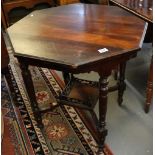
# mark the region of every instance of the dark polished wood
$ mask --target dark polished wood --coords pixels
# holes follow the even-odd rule
[[[6,69],[4,68],[8,68],[8,63],[9,65],[10,60],[7,49],[4,38],[2,30],[1,31],[1,67],[2,71]]]
[[[100,77],[99,80],[99,126],[98,124],[99,136],[100,138],[98,144],[99,142],[99,152],[102,152],[103,146],[104,146],[105,138],[107,134],[106,123],[106,115],[105,115],[107,111],[107,104],[103,104],[106,103],[107,103],[108,96],[107,98],[108,92],[108,81],[107,79],[110,74],[111,74],[111,70],[104,69],[103,72],[99,72]],[[103,114],[104,112],[104,116]]]
[[[148,42],[150,43],[151,42],[152,44],[153,40],[153,0],[109,0],[110,4],[116,5],[134,14],[144,20],[148,22],[148,28],[146,33],[144,42],[148,43]]]
[[[145,20],[151,22],[153,22],[153,0],[111,0],[109,1],[131,12]]]
[[[13,45],[15,49],[15,55],[19,56],[29,57],[34,59],[41,60],[53,63],[63,67],[65,69],[81,69],[85,66],[91,64],[102,61],[111,57],[111,56],[122,55],[125,53],[130,53],[131,48],[134,51],[139,50],[142,44],[142,39],[144,27],[142,20],[130,15],[130,14],[123,10],[116,7],[111,7],[107,6],[79,4],[58,7],[57,8],[47,9],[34,12],[12,26],[8,29],[11,40]],[[103,48],[106,48],[110,51],[101,55],[98,50]],[[112,22],[110,18],[113,18]],[[134,27],[135,29],[131,28]]]
[[[62,72],[64,79],[65,84],[66,84],[70,81],[71,77],[70,78],[71,75],[67,72]]]
[[[114,4],[134,14],[144,20],[148,22],[148,28],[146,33],[144,42],[148,43],[153,42],[153,0],[111,0],[109,1],[113,3],[111,4]],[[145,109],[145,112],[147,112],[149,111],[149,107],[151,103],[152,99],[153,89],[153,73],[152,60],[151,60],[149,72],[147,84],[146,93],[146,101],[144,109]]]
[[[80,2],[90,4],[97,4],[108,5],[109,4],[109,0],[80,0]]]
[[[99,149],[98,154],[102,153],[102,150],[107,132],[105,127],[106,125],[105,121],[107,108],[107,100],[108,86],[107,78],[111,73],[112,69],[119,65],[136,56],[142,45],[147,26],[147,23],[133,15],[117,7],[91,4],[78,4],[74,4],[32,12],[32,13],[13,25],[7,30],[14,49],[14,54],[18,59],[22,67],[25,66],[31,65],[55,69],[66,72],[66,82],[68,79],[67,73],[81,73],[93,71],[97,72],[100,76],[99,85],[99,122],[98,126],[99,138],[98,145],[99,143]],[[32,107],[37,104],[34,98],[34,91],[32,88],[32,80],[27,70],[21,67],[23,77],[28,93],[32,99]],[[98,49],[107,48],[109,52],[103,53],[99,53]],[[41,121],[36,119],[39,125]],[[120,93],[123,95],[122,89]],[[120,83],[123,83],[122,78]],[[29,82],[26,82],[28,78]]]
[[[118,104],[121,105],[123,101],[123,95],[124,91],[126,88],[126,84],[124,80],[125,80],[125,76],[126,62],[122,62],[124,63],[120,63],[119,70],[119,72],[120,76],[119,74],[118,87],[119,85],[118,90]]]
[[[13,9],[19,7],[23,7],[27,9],[29,9],[33,7],[38,4],[42,3],[46,3],[50,5],[51,7],[52,3],[53,5],[52,0],[2,0],[2,3],[6,12],[9,12]]]
[[[9,24],[4,12],[3,6],[1,4],[1,28],[8,29],[6,28],[10,25]]]
[[[8,15],[11,10],[16,8],[23,7],[27,9],[33,8],[35,5],[43,3],[49,4],[50,6],[54,5],[54,1],[50,0],[2,0],[1,3],[3,10],[3,11],[7,25],[5,26],[9,27],[8,26],[10,22],[9,23],[9,19]]]
[[[148,78],[147,84],[146,97],[146,103],[144,107],[145,112],[148,113],[149,111],[150,105],[152,101],[153,93],[153,58],[152,56],[151,65],[150,63],[150,68]]]

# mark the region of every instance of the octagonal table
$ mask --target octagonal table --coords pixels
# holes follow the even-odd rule
[[[9,28],[8,33],[14,49],[14,54],[18,59],[22,72],[23,77],[28,94],[29,95],[35,118],[39,125],[42,124],[38,106],[35,96],[31,75],[28,69],[29,64],[42,67],[50,68],[62,71],[66,73],[72,73],[74,74],[94,71],[98,73],[100,77],[97,86],[99,90],[99,121],[96,123],[99,135],[98,141],[99,147],[98,154],[102,154],[103,147],[107,133],[105,120],[107,108],[107,97],[108,91],[113,90],[108,88],[108,83],[107,79],[113,69],[118,65],[120,65],[120,73],[121,75],[118,84],[115,88],[118,88],[118,101],[120,105],[122,101],[122,96],[125,89],[124,74],[126,61],[136,56],[137,52],[141,48],[147,26],[147,23],[120,8],[113,6],[109,6],[90,4],[82,4],[74,4],[52,8],[33,12]]]

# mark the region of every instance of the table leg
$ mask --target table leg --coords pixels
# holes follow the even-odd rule
[[[147,114],[149,112],[149,108],[152,100],[153,90],[153,61],[151,60],[150,68],[149,73],[149,75],[147,83],[146,97],[146,101],[144,109]]]
[[[118,73],[119,75],[119,66],[118,66],[113,70],[114,74],[114,79],[117,80],[118,80],[118,75],[119,77]]]
[[[124,91],[126,88],[126,84],[124,80],[125,80],[125,76],[126,62],[122,63],[121,62],[119,70],[120,76],[119,74],[118,88],[118,103],[121,107],[121,105],[123,101],[123,95]]]
[[[107,131],[105,127],[106,125],[105,119],[106,119],[107,106],[107,102],[108,86],[108,82],[107,80],[108,76],[100,76],[99,83],[99,129],[98,127],[99,131],[99,147],[98,154],[103,154],[103,150],[106,134],[107,136]]]
[[[70,74],[67,72],[62,72],[65,84],[67,85],[70,80]]]
[[[24,64],[25,63],[20,63],[21,71],[22,71],[22,75],[26,89],[31,103],[31,108],[32,106],[33,113],[38,125],[38,127],[43,128],[42,120],[41,115],[41,113],[39,111],[38,102],[37,104],[35,93],[34,87],[32,79],[31,74],[28,68],[28,65]]]

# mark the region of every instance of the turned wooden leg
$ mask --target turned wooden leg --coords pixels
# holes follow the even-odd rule
[[[146,95],[146,102],[144,108],[145,112],[148,113],[149,112],[149,108],[152,100],[153,90],[153,61],[151,60],[150,68],[149,73],[147,84]]]
[[[70,80],[70,74],[67,72],[62,72],[65,84],[67,85]]]
[[[105,127],[106,125],[105,118],[106,120],[107,105],[107,101],[108,87],[108,83],[107,78],[109,77],[105,76],[100,76],[99,83],[99,137],[100,135],[99,140],[99,147],[98,154],[103,154],[103,150],[106,134],[107,136],[107,131]]]
[[[118,78],[118,72],[119,72],[118,68],[116,69],[114,69],[114,79],[117,80]]]
[[[119,76],[119,65],[114,68],[116,69],[113,69],[114,77],[115,80],[118,80]]]
[[[126,90],[126,85],[124,79],[125,81],[125,76],[126,62],[122,63],[121,62],[119,70],[120,76],[119,74],[118,88],[118,103],[121,107],[121,105],[123,101],[123,95],[125,88]]]
[[[32,109],[34,114],[34,116],[37,122],[38,126],[38,127],[43,128],[42,120],[41,115],[41,113],[39,111],[38,102],[37,104],[35,93],[33,82],[31,76],[31,74],[28,68],[28,65],[23,64],[25,63],[20,63],[21,71],[22,71],[22,75],[26,89],[30,100]]]

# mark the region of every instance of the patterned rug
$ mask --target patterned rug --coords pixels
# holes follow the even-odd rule
[[[4,78],[2,77],[1,83],[2,91],[1,95],[2,101],[2,111],[4,122],[5,122],[3,139],[2,146],[2,154],[7,155],[95,155],[98,149],[97,144],[93,135],[87,127],[87,126],[82,119],[77,110],[72,107],[68,106],[64,106],[58,107],[41,115],[42,117],[44,128],[42,131],[37,127],[32,111],[28,97],[24,86],[19,67],[17,60],[10,54],[11,61],[10,64],[10,73],[12,77],[13,86],[15,94],[14,95],[14,100],[10,95],[8,87]],[[46,109],[47,107],[51,107],[52,103],[56,102],[56,96],[61,92],[64,85],[63,83],[56,73],[57,72],[44,68],[40,68],[31,66],[30,68],[33,80],[35,87],[36,97],[39,104],[40,109]],[[103,155],[112,155],[112,153],[105,144],[104,151]],[[19,106],[14,106],[18,103]]]

